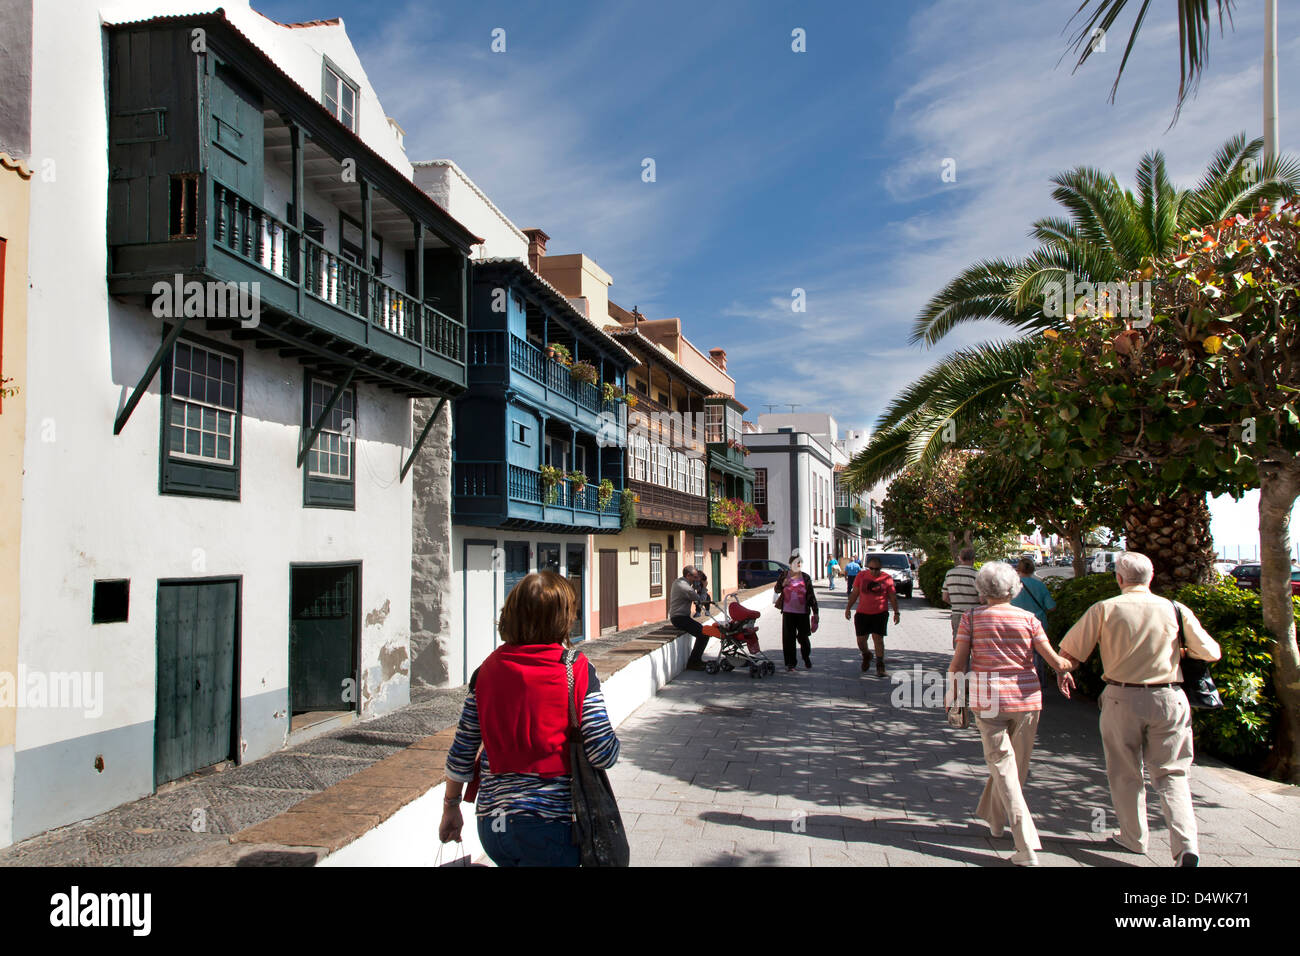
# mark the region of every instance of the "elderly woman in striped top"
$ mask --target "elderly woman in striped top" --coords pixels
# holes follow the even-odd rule
[[[574,591],[565,579],[550,570],[527,575],[507,596],[498,623],[503,642],[474,673],[446,765],[446,790],[439,836],[444,843],[460,839],[463,823],[460,806],[464,784],[481,778],[477,794],[477,830],[485,852],[499,866],[579,866],[579,849],[573,839],[573,812],[568,748],[569,692],[563,656],[577,608]],[[578,701],[578,722],[585,752],[593,767],[604,769],[616,763],[620,745],[609,719],[595,669],[581,653],[572,664]]]
[[[1042,704],[1041,688],[1035,669],[1034,650],[1059,674],[1069,670],[1069,662],[1054,652],[1037,616],[1009,604],[1022,587],[1016,572],[1003,562],[985,564],[976,575],[976,588],[985,605],[965,611],[959,623],[949,674],[957,675],[969,669],[968,700],[981,735],[989,776],[975,815],[989,825],[992,836],[1000,838],[1009,827],[1017,849],[1011,860],[1018,865],[1037,866],[1041,844],[1023,794]]]

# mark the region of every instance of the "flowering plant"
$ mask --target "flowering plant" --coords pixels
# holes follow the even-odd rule
[[[740,499],[720,498],[711,503],[710,519],[713,524],[726,529],[735,536],[741,536],[762,527],[762,521],[753,505]]]

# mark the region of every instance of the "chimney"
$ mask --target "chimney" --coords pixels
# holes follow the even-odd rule
[[[521,231],[529,239],[528,252],[528,265],[536,273],[540,275],[540,259],[546,255],[546,245],[550,237],[541,228],[529,228]]]
[[[714,348],[709,351],[710,358],[724,373],[727,368],[727,359],[725,350],[721,348]]]

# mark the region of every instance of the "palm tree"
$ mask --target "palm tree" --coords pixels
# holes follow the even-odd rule
[[[893,476],[912,462],[928,462],[952,447],[978,448],[986,442],[1007,394],[1026,375],[1042,334],[1063,327],[1065,317],[1052,315],[1045,306],[1047,290],[1074,282],[1109,283],[1127,279],[1151,257],[1166,256],[1177,248],[1179,235],[1187,229],[1251,211],[1262,200],[1294,194],[1300,186],[1300,164],[1290,159],[1258,159],[1263,142],[1240,135],[1228,140],[1216,153],[1200,182],[1192,189],[1177,188],[1168,177],[1162,152],[1144,155],[1136,171],[1136,193],[1123,189],[1115,177],[1083,166],[1054,177],[1053,197],[1068,215],[1038,220],[1030,233],[1041,245],[1023,260],[985,259],[961,272],[924,306],[913,327],[912,341],[934,346],[961,323],[991,319],[1021,333],[1020,337],[956,351],[896,397],[879,419],[870,444],[851,462],[847,474],[854,487],[866,487]],[[1150,499],[1134,488],[1124,514],[1129,546],[1147,552],[1156,564],[1160,582],[1207,579],[1214,556],[1205,545],[1180,554],[1156,540],[1179,514],[1193,518],[1189,540],[1208,541],[1208,510],[1197,496],[1181,496],[1172,501]]]
[[[1202,72],[1208,61],[1211,14],[1209,0],[1177,0],[1177,20],[1179,29],[1180,81],[1174,117],[1175,122],[1186,98],[1195,90]],[[1083,65],[1096,48],[1095,38],[1100,30],[1106,34],[1127,5],[1129,0],[1096,0],[1096,8],[1072,38],[1073,49],[1080,54],[1075,70]],[[1138,35],[1142,28],[1151,0],[1142,0],[1122,57],[1110,95],[1110,102],[1114,100],[1119,83]],[[1231,25],[1234,0],[1215,0],[1220,31],[1226,18]],[[1071,18],[1071,22],[1094,1],[1084,0]]]

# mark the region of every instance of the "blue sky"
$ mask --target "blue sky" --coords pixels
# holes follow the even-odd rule
[[[280,21],[341,16],[388,113],[404,125],[411,159],[453,158],[519,226],[545,228],[552,253],[585,252],[615,277],[611,297],[652,317],[680,316],[686,333],[701,348],[723,347],[752,418],[770,401],[832,412],[843,427],[869,427],[894,393],[950,349],[1004,334],[997,326],[970,327],[931,351],[907,342],[916,312],[949,278],[979,258],[1027,253],[1032,220],[1055,213],[1049,177],[1079,164],[1115,171],[1127,185],[1143,152],[1162,149],[1176,182],[1193,185],[1217,146],[1236,132],[1261,135],[1262,4],[1239,4],[1232,32],[1214,35],[1208,71],[1176,127],[1168,131],[1177,83],[1176,29],[1165,3],[1154,6],[1113,106],[1106,102],[1131,20],[1082,71],[1072,74],[1066,26],[1078,0],[951,0],[899,3],[659,3],[655,4],[364,2],[357,0],[254,0],[255,8]],[[1296,141],[1300,17],[1284,4],[1279,17],[1282,148]],[[793,29],[806,30],[807,53],[791,51]],[[493,29],[506,30],[506,52],[490,51]],[[657,182],[640,179],[645,157],[655,159]],[[806,290],[807,312],[790,309],[795,288]],[[944,160],[955,161],[956,181],[943,182]]]

